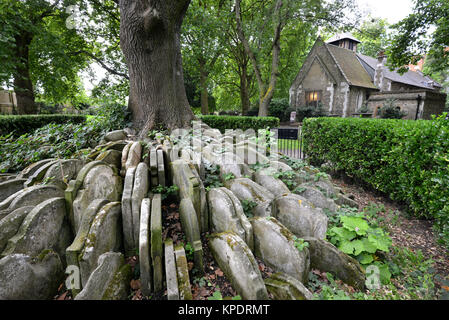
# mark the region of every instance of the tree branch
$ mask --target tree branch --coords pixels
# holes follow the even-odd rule
[[[105,64],[101,59],[97,57],[93,54],[89,52],[84,50],[82,50],[68,54],[71,55],[75,55],[84,54],[88,56],[94,60],[101,65],[102,69],[103,68],[110,73],[124,78],[128,80],[129,80],[129,76],[128,75],[121,72],[115,70]]]

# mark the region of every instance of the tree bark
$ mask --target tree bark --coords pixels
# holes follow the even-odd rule
[[[17,110],[18,114],[33,114],[37,113],[37,107],[35,103],[35,96],[29,68],[29,47],[33,38],[31,33],[26,32],[21,32],[15,37],[16,51],[16,56],[20,62],[17,67],[14,77],[13,85],[17,101]]]
[[[128,64],[130,84],[129,107],[132,113],[134,126],[140,130],[140,136],[145,136],[150,129],[164,127],[171,129],[189,127],[194,116],[187,99],[184,84],[182,62],[180,47],[180,34],[182,22],[191,0],[120,0],[121,23],[120,28],[121,47]]]
[[[250,104],[249,85],[249,79],[247,67],[246,65],[241,65],[240,83],[240,95],[242,110],[242,115],[246,115],[248,112],[250,108]]]
[[[250,46],[249,42],[245,36],[242,26],[241,15],[241,7],[240,9],[241,0],[235,0],[235,8],[237,32],[247,54],[248,55],[253,66],[259,89],[259,116],[263,117],[268,115],[268,107],[273,97],[275,88],[279,74],[280,48],[280,38],[283,26],[283,22],[281,18],[281,9],[283,5],[283,0],[277,0],[275,6],[273,16],[273,24],[274,28],[273,33],[272,57],[272,62],[270,78],[267,86],[262,76],[261,69],[257,60],[256,56]]]
[[[208,97],[208,93],[207,82],[209,73],[206,69],[206,67],[205,63],[202,59],[200,62],[199,60],[200,76],[201,97],[201,113],[204,115],[208,115],[209,113]]]

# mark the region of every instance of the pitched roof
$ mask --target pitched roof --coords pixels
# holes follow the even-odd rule
[[[336,34],[328,40],[325,42],[329,44],[343,39],[349,39],[359,43],[361,43],[361,41],[355,38],[352,34],[348,33],[338,33]]]
[[[424,75],[421,71],[408,71],[402,75],[396,72],[397,71],[392,71],[387,68],[385,70],[385,76],[386,78],[395,82],[402,83],[422,88],[434,90],[436,87],[441,89],[441,85],[429,77]],[[374,72],[377,66],[378,62],[376,58],[371,57],[358,53],[357,52],[357,56],[366,70],[370,75],[372,80],[374,77]]]
[[[377,89],[372,80],[372,78],[367,71],[362,65],[357,57],[356,53],[351,50],[345,49],[334,45],[326,44],[325,45],[336,62],[340,70],[350,85],[373,89]]]

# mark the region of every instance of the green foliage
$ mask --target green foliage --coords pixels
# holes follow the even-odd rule
[[[194,249],[192,245],[188,242],[184,245],[184,247],[185,251],[187,260],[189,261],[193,261],[194,257]]]
[[[253,216],[252,210],[257,206],[257,203],[249,199],[245,199],[241,201],[241,204],[243,208],[243,210],[245,214],[248,218],[252,218]]]
[[[446,0],[422,0],[414,2],[414,8],[412,13],[396,24],[392,26],[394,30],[387,52],[389,64],[396,68],[400,68],[405,72],[409,63],[416,64],[424,55],[428,54],[434,58],[431,67],[432,71],[441,71],[448,70],[449,66],[449,52],[445,51],[449,42],[449,2]],[[426,35],[430,28],[434,28],[433,32],[429,33],[429,36]]]
[[[78,124],[86,122],[86,116],[82,115],[54,114],[50,115],[5,115],[0,115],[0,135],[6,135],[12,133],[13,136],[18,136],[27,133],[31,132],[36,129],[44,126],[50,123],[57,124],[62,124],[69,123]]]
[[[293,236],[294,244],[298,251],[301,252],[305,249],[303,248],[307,248],[309,247],[309,243],[304,240],[304,239]]]
[[[219,176],[220,168],[218,165],[213,165],[209,163],[205,163],[205,172],[206,170],[205,178],[203,182],[205,187],[205,190],[208,191],[211,189],[221,187],[224,185],[221,181]]]
[[[438,232],[441,243],[449,244],[449,122],[441,118],[430,120],[413,121],[389,119],[333,118],[320,118],[306,120],[303,127],[304,141],[304,151],[307,155],[310,162],[316,165],[328,163],[331,170],[342,171],[351,176],[362,180],[376,189],[385,193],[393,199],[407,204],[411,213],[422,218],[433,218],[435,227]]]
[[[364,20],[359,28],[353,30],[352,33],[361,42],[357,47],[357,51],[362,54],[372,57],[377,58],[378,53],[386,47],[387,43],[387,30],[389,26],[388,21],[385,19],[378,18],[368,15]]]
[[[158,186],[154,186],[151,191],[154,193],[161,194],[161,199],[164,200],[168,198],[176,195],[179,189],[179,187],[175,185],[169,186],[168,186],[156,185]]]
[[[280,119],[281,122],[285,122],[290,120],[290,112],[295,110],[290,110],[289,102],[287,98],[273,98],[271,102],[270,103],[268,111],[269,116],[275,117]]]
[[[297,120],[297,121],[302,122],[304,119],[314,117],[323,117],[327,115],[326,111],[325,111],[321,102],[319,102],[317,107],[313,106],[303,106],[299,107],[296,109],[297,115],[296,114]]]
[[[122,129],[126,127],[131,125],[131,113],[126,105],[124,105],[117,103],[110,103],[108,104],[104,104],[100,106],[95,108],[95,113],[99,119],[103,119],[106,123],[102,123],[102,129],[106,132],[113,130]]]
[[[244,131],[249,129],[253,129],[257,132],[259,129],[274,128],[278,127],[280,122],[278,118],[270,117],[259,117],[237,116],[223,116],[208,115],[204,116],[201,116],[198,118],[211,127],[219,129],[223,134],[226,129],[240,129]]]
[[[17,138],[15,138],[10,134],[6,136],[0,136],[0,172],[15,172],[21,170],[31,163],[48,158],[69,158],[82,149],[92,147],[98,144],[102,135],[100,128],[87,124],[75,124],[69,123],[67,124],[49,124],[36,130],[32,133],[24,134]]]
[[[218,291],[214,291],[213,295],[210,297],[208,297],[208,300],[242,300],[241,296],[239,295],[237,295],[231,298],[229,297],[223,297],[220,291],[216,290]]]
[[[399,106],[397,104],[397,100],[395,99],[387,99],[380,110],[380,118],[387,119],[401,119],[408,114],[406,113],[408,112],[401,111]]]

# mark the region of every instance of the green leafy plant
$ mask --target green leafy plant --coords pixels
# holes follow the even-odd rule
[[[179,187],[175,185],[169,186],[156,185],[158,186],[154,186],[151,191],[154,193],[162,194],[161,195],[161,199],[164,200],[172,196],[176,195],[179,189]]]
[[[224,175],[223,178],[225,181],[231,180],[236,178],[235,177],[233,173],[228,173]]]
[[[241,296],[239,295],[232,297],[223,297],[220,291],[216,290],[211,297],[208,297],[208,300],[242,300]]]
[[[294,244],[298,251],[301,252],[305,249],[303,248],[307,248],[309,247],[309,243],[303,239],[295,236],[293,236]]]
[[[254,216],[253,215],[252,211],[257,205],[257,203],[249,199],[245,199],[241,201],[241,204],[243,208],[243,210],[246,216],[250,218]]]
[[[362,213],[362,214],[350,216],[340,216],[340,226],[335,226],[328,230],[328,237],[330,238],[330,242],[338,247],[341,251],[354,257],[363,265],[367,266],[373,263],[379,267],[381,279],[382,283],[388,283],[391,274],[389,274],[388,266],[381,263],[376,255],[378,251],[388,252],[392,243],[391,238],[380,228],[375,228],[369,225]]]
[[[194,255],[194,249],[192,245],[188,242],[184,245],[184,247],[185,251],[187,260],[192,261],[193,261]]]

